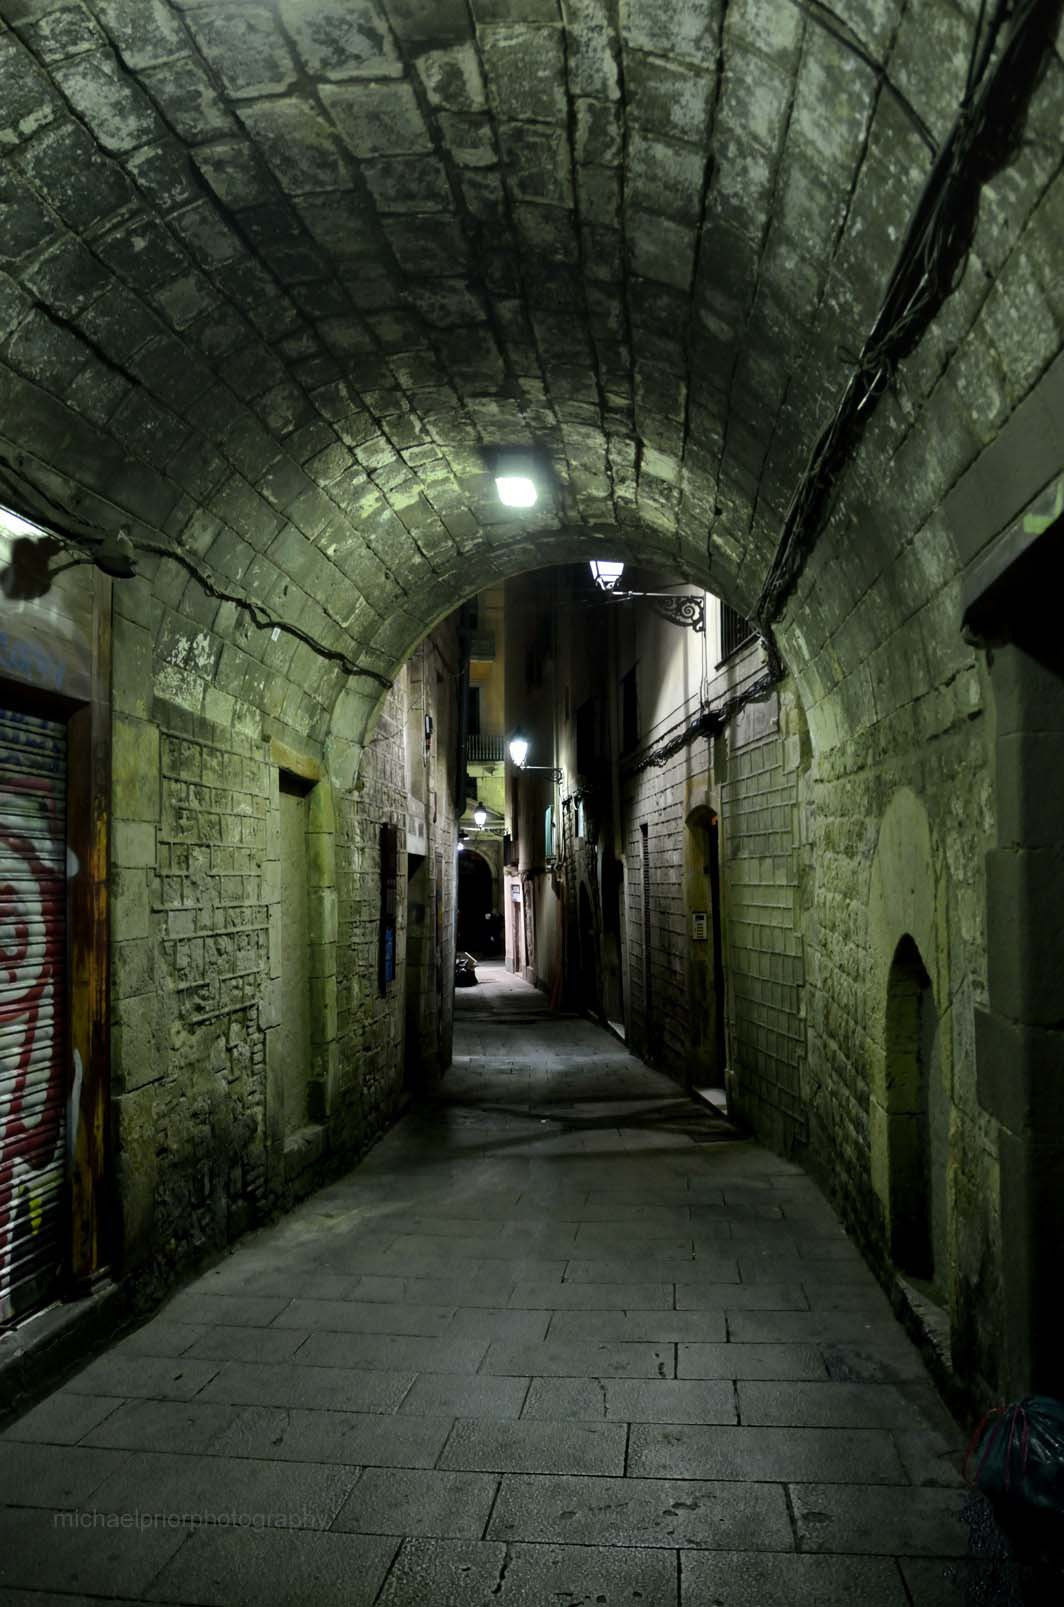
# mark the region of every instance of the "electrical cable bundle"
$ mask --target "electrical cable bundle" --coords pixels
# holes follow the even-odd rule
[[[790,502],[777,551],[753,616],[766,633],[779,617],[824,522],[830,495],[881,395],[894,376],[899,362],[910,354],[959,281],[973,243],[982,187],[1012,159],[1019,145],[1029,103],[1051,43],[1062,0],[1022,0],[1014,7],[1000,0],[988,22],[984,0],[976,24],[965,89],[957,119],[936,160],[909,225],[879,313],[861,351],[832,420],[818,439],[805,473]],[[1011,19],[1008,35],[994,61],[1001,30]]]

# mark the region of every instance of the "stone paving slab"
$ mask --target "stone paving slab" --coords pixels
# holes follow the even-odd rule
[[[164,1399],[191,1399],[219,1373],[219,1363],[209,1361],[179,1360],[123,1353],[116,1349],[91,1363],[64,1386],[64,1393],[100,1395],[111,1394],[124,1397],[139,1396]]]
[[[139,1400],[124,1403],[85,1435],[82,1444],[131,1450],[151,1450],[190,1453],[206,1451],[235,1420],[242,1408],[206,1401]]]
[[[677,1309],[683,1310],[770,1311],[807,1310],[809,1305],[807,1293],[799,1283],[786,1285],[718,1283],[707,1282],[676,1282],[675,1287],[675,1302]]]
[[[235,1404],[375,1413],[394,1413],[413,1381],[413,1374],[362,1370],[351,1368],[241,1363],[227,1363],[222,1366],[203,1390],[200,1398]]]
[[[81,1592],[91,1596],[134,1598],[143,1596],[166,1562],[185,1544],[187,1533],[181,1528],[101,1528],[79,1522],[64,1524],[62,1515],[48,1510],[0,1509],[0,1591],[6,1592],[9,1586],[32,1587],[33,1591]]]
[[[739,1282],[738,1266],[734,1259],[709,1256],[700,1257],[697,1261],[692,1257],[658,1256],[642,1248],[625,1257],[615,1253],[608,1257],[589,1259],[575,1257],[569,1261],[565,1274],[565,1281],[591,1283],[632,1282]]]
[[[82,1506],[112,1474],[117,1474],[129,1459],[127,1453],[118,1450],[30,1443],[7,1442],[0,1449],[0,1506],[25,1506],[72,1509]]]
[[[481,1366],[483,1372],[505,1374],[604,1377],[638,1376],[667,1378],[675,1376],[675,1356],[673,1346],[632,1343],[602,1343],[575,1341],[549,1341],[539,1344],[525,1344],[498,1342],[491,1344]]]
[[[451,1417],[351,1413],[335,1410],[312,1410],[266,1407],[247,1407],[211,1446],[212,1453],[279,1462],[324,1462],[385,1467],[429,1468],[435,1465],[454,1424]]]
[[[730,1343],[679,1344],[677,1354],[677,1377],[693,1378],[774,1379],[820,1380],[828,1375],[822,1354],[815,1346],[792,1344],[748,1344]]]
[[[646,1309],[652,1308],[671,1309],[673,1305],[673,1285],[664,1283],[563,1283],[559,1285],[523,1282],[517,1284],[511,1292],[509,1304],[516,1307],[540,1308],[555,1311],[577,1310]]]
[[[645,1425],[632,1423],[627,1471],[641,1477],[777,1480],[784,1483],[797,1480],[850,1484],[858,1471],[863,1485],[907,1483],[907,1474],[890,1434],[884,1430],[785,1429],[683,1425]]]
[[[532,1380],[522,1415],[528,1417],[636,1422],[695,1423],[732,1423],[736,1422],[735,1390],[730,1381],[694,1381],[596,1378],[590,1379],[553,1378]]]
[[[674,1552],[566,1545],[451,1544],[412,1540],[404,1543],[380,1598],[380,1607],[524,1607],[586,1603],[601,1607],[676,1607],[677,1574]]]
[[[304,1331],[304,1336],[314,1331],[417,1336],[441,1336],[450,1329],[455,1307],[346,1300],[330,1300],[295,1298],[274,1318],[274,1328],[292,1328]]]
[[[750,1381],[737,1384],[740,1412],[743,1423],[764,1426],[878,1427],[903,1428],[913,1422],[913,1408],[906,1396],[893,1385],[806,1382],[802,1381],[783,1383]]]
[[[480,1539],[497,1495],[499,1478],[481,1472],[367,1468],[336,1518],[334,1530],[405,1537],[414,1535],[444,1539]]]
[[[877,1337],[882,1330],[874,1317],[864,1312],[833,1312],[798,1310],[749,1310],[733,1306],[729,1309],[728,1330],[730,1340],[747,1343],[808,1343],[816,1345],[856,1342]],[[890,1340],[901,1350],[907,1345],[901,1334]]]
[[[456,1309],[448,1328],[448,1334],[453,1337],[465,1336],[531,1342],[540,1342],[546,1337],[553,1313],[546,1310],[512,1308],[502,1309],[476,1307]]]
[[[506,1473],[582,1474],[623,1475],[625,1471],[627,1428],[619,1423],[520,1420],[511,1422],[457,1421],[439,1460],[440,1467]]]
[[[875,1288],[874,1280],[869,1268],[859,1259],[802,1259],[798,1265],[794,1258],[772,1254],[759,1255],[744,1247],[740,1248],[739,1269],[743,1283],[781,1283],[798,1277],[804,1286],[817,1282],[840,1283],[850,1282],[862,1287]]]
[[[796,1527],[802,1549],[808,1552],[901,1554],[963,1557],[968,1551],[970,1532],[961,1515],[969,1494],[965,1491],[895,1487],[878,1490],[873,1501],[862,1487],[820,1483],[791,1485],[791,1491]]]
[[[921,1359],[913,1347],[899,1342],[892,1336],[883,1337],[877,1335],[856,1341],[824,1343],[820,1348],[830,1377],[841,1382],[920,1383],[926,1379],[926,1372]]]
[[[735,1484],[654,1479],[538,1478],[505,1477],[487,1532],[487,1538],[574,1544],[772,1550],[793,1550],[794,1542],[784,1491],[779,1484],[750,1482]]]
[[[342,1367],[350,1369],[392,1371],[398,1369],[412,1371],[475,1372],[483,1361],[488,1347],[487,1339],[422,1338],[409,1336],[335,1332],[319,1330],[311,1335],[301,1347],[296,1358],[299,1363],[316,1367]]]
[[[8,1425],[0,1436],[0,1441],[39,1441],[54,1445],[75,1445],[94,1430],[101,1423],[123,1406],[122,1398],[109,1395],[72,1394],[63,1392],[52,1395]]]
[[[209,1332],[208,1325],[169,1320],[163,1316],[153,1320],[120,1341],[115,1348],[116,1352],[168,1357],[178,1357],[185,1353]]]
[[[222,1362],[235,1361],[239,1362],[278,1363],[290,1360],[309,1337],[309,1330],[289,1328],[241,1328],[221,1325],[207,1329],[182,1355],[193,1360],[201,1359]]]
[[[121,1466],[96,1487],[88,1503],[94,1512],[193,1516],[235,1513],[234,1524],[245,1514],[276,1527],[329,1529],[359,1474],[351,1466],[322,1464],[303,1457],[297,1464],[278,1462],[275,1452],[268,1458],[243,1455],[239,1458],[219,1454],[235,1437],[224,1433],[216,1442],[209,1457],[171,1452],[136,1452],[122,1458]]]
[[[550,1340],[584,1339],[632,1342],[647,1341],[664,1342],[722,1340],[727,1336],[724,1312],[624,1309],[620,1310],[581,1310],[557,1312],[552,1317],[549,1332]]]
[[[527,1377],[426,1373],[417,1377],[399,1409],[402,1414],[471,1418],[480,1416],[500,1420],[519,1417],[527,1395],[530,1381]]]
[[[202,1607],[280,1602],[288,1607],[527,1607],[582,1602],[608,1607],[833,1607],[860,1595],[863,1607],[963,1607],[965,1583],[984,1588],[987,1562],[969,1557],[959,1460],[963,1437],[944,1411],[886,1301],[813,1183],[795,1167],[731,1132],[588,1022],[551,1017],[542,998],[510,980],[525,1015],[515,1024],[458,1021],[458,1059],[436,1095],[402,1120],[359,1167],[240,1245],[144,1324],[0,1435],[0,1602],[5,1607],[161,1602]],[[157,1508],[162,1521],[142,1531],[121,1521]],[[244,1510],[248,1528],[226,1527],[226,1513]]]
[[[166,1308],[167,1318],[175,1322],[208,1325],[217,1324],[247,1326],[268,1326],[289,1304],[289,1296],[271,1297],[246,1294],[219,1294],[199,1295],[191,1291],[177,1296]]]
[[[743,1553],[727,1554],[686,1551],[681,1554],[681,1607],[707,1607],[707,1603],[722,1603],[729,1607],[842,1607],[843,1603],[858,1602],[864,1607],[908,1607],[908,1599],[899,1570],[891,1559]]]
[[[152,1584],[151,1599],[156,1602],[193,1603],[208,1607],[306,1607],[372,1607],[398,1546],[393,1538],[346,1533],[298,1531],[231,1532],[205,1529],[194,1533]]]

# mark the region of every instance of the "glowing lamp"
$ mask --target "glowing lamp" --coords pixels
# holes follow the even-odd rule
[[[604,591],[612,591],[617,585],[623,573],[625,566],[623,562],[599,560],[590,561],[590,567],[595,584]]]
[[[495,483],[500,502],[507,507],[520,508],[530,508],[536,504],[538,497],[536,485],[531,478],[525,475],[506,474],[496,477]]]

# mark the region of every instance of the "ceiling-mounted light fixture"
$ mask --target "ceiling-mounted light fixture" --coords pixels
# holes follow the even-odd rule
[[[591,560],[590,567],[595,584],[602,590],[608,592],[613,591],[617,586],[624,571],[625,566],[623,562],[603,560]]]
[[[492,466],[497,494],[501,503],[505,506],[517,509],[526,509],[535,506],[538,500],[539,492],[536,461],[530,452],[520,449],[503,449],[495,452],[492,457]]]
[[[515,475],[496,476],[495,484],[499,498],[504,506],[523,509],[533,507],[538,499],[538,493],[534,482],[529,476]]]

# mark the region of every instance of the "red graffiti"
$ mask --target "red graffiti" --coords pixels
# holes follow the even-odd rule
[[[63,959],[64,875],[56,866],[43,863],[32,841],[17,831],[17,816],[7,807],[14,798],[31,804],[48,824],[53,843],[63,843],[56,815],[54,784],[40,777],[6,778],[0,796],[0,1324],[13,1316],[19,1303],[17,1289],[22,1276],[16,1264],[16,1240],[20,1210],[37,1232],[33,1203],[26,1185],[34,1175],[53,1164],[63,1140],[63,1055],[58,1023]],[[40,1059],[42,1050],[49,1058],[43,1077]]]

